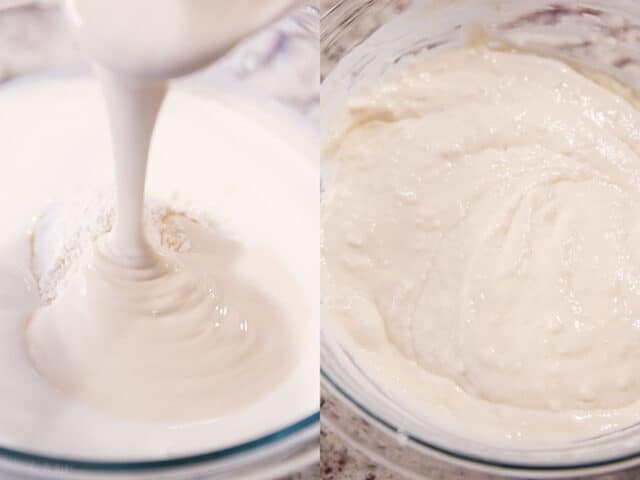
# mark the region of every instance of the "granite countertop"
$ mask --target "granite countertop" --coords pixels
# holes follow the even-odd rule
[[[345,443],[327,426],[323,425],[321,432],[321,453],[320,472],[322,480],[401,480],[401,478],[382,467]],[[332,407],[323,407],[323,410],[329,409]]]

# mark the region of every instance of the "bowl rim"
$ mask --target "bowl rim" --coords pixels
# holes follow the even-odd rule
[[[145,472],[153,470],[163,470],[207,464],[254,451],[258,449],[276,444],[306,430],[316,427],[320,420],[320,412],[317,411],[295,422],[277,430],[245,442],[211,451],[162,459],[129,461],[123,460],[112,460],[76,459],[69,457],[44,454],[26,450],[0,446],[0,461],[7,460],[46,470],[54,468],[85,472],[121,474],[125,472]]]
[[[333,379],[325,369],[321,367],[321,377],[322,387],[327,387],[353,412],[390,438],[401,438],[410,446],[433,457],[443,459],[453,465],[464,466],[489,473],[499,474],[536,475],[536,478],[546,478],[550,475],[571,476],[583,474],[607,473],[640,464],[640,449],[630,453],[599,460],[572,463],[540,464],[503,460],[493,457],[483,456],[455,449],[442,446],[435,442],[421,438],[400,428],[380,414],[373,411],[351,395]],[[348,438],[349,443],[369,456],[371,455],[367,448],[360,445],[346,433],[339,432]],[[405,471],[403,467],[386,458],[385,463]],[[328,422],[338,429],[331,421],[323,417],[323,422]],[[415,475],[414,471],[406,471],[407,473]]]

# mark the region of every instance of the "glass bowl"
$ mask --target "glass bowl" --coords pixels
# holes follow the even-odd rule
[[[188,456],[163,458],[150,461],[110,461],[54,457],[0,445],[0,478],[16,480],[29,479],[154,479],[263,479],[280,478],[302,470],[318,461],[319,424],[320,416],[317,411],[278,430],[220,450],[201,452]],[[289,15],[241,44],[215,66],[179,81],[205,95],[232,81],[240,83],[258,98],[265,98],[293,110],[298,120],[309,124],[309,130],[315,135],[319,102],[318,85],[318,63],[310,60],[318,56],[318,10],[313,2],[298,2]],[[90,70],[68,38],[57,0],[0,0],[0,85],[30,78],[44,78],[48,75],[84,74]]]
[[[370,79],[378,78],[396,64],[410,58],[433,55],[446,49],[462,45],[469,35],[482,30],[513,45],[556,56],[578,65],[606,73],[635,89],[640,81],[640,4],[636,1],[481,0],[439,1],[377,0],[345,0],[336,2],[321,18],[322,111],[320,115],[323,125],[348,97]],[[500,477],[553,478],[621,471],[640,464],[640,425],[634,425],[618,432],[567,444],[553,449],[497,448],[444,430],[424,419],[415,418],[377,385],[360,366],[332,328],[330,320],[324,317],[321,335],[321,354],[323,399],[322,421],[345,441],[382,465],[409,478],[493,478]],[[330,182],[334,168],[328,158],[321,161],[323,189]],[[640,470],[631,470],[617,478],[640,478]]]

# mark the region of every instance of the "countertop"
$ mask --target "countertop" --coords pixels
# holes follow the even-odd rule
[[[327,426],[323,424],[321,432],[321,453],[320,472],[322,480],[401,480],[401,477],[393,474],[384,468],[349,446],[338,437],[336,433]],[[323,407],[323,411],[331,410],[331,407]]]

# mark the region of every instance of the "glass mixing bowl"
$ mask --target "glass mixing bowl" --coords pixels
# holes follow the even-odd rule
[[[93,461],[89,459],[58,458],[0,445],[0,478],[13,480],[34,479],[62,480],[67,479],[144,479],[163,480],[210,479],[265,479],[280,478],[305,469],[318,461],[319,415],[317,411],[276,431],[221,450],[204,452],[185,457],[161,459],[152,461]],[[318,9],[313,2],[300,2],[287,16],[271,27],[244,42],[216,65],[202,72],[180,81],[196,88],[205,95],[232,81],[240,83],[258,98],[274,100],[294,111],[299,121],[309,123],[311,132],[316,129],[319,99],[318,88]],[[70,42],[56,0],[27,1],[23,0],[0,0],[0,86],[29,77],[43,79],[48,75],[69,74],[86,74],[89,69]]]
[[[553,55],[609,74],[635,89],[640,81],[640,3],[636,1],[612,0],[537,0],[440,0],[415,2],[404,0],[344,0],[336,2],[321,18],[322,111],[321,116],[323,123],[362,81],[378,77],[399,62],[417,56],[428,56],[462,44],[469,34],[483,30],[514,45]],[[618,432],[564,445],[554,449],[496,448],[452,433],[411,415],[381,389],[357,363],[332,329],[330,321],[324,318],[321,337],[321,356],[323,395],[322,421],[348,443],[384,466],[409,478],[494,478],[498,477],[557,478],[624,470],[640,463],[640,425],[635,425]],[[331,182],[332,168],[327,158],[322,160],[322,187]],[[640,478],[640,470],[631,470],[616,478]],[[402,28],[388,26],[402,21]]]

